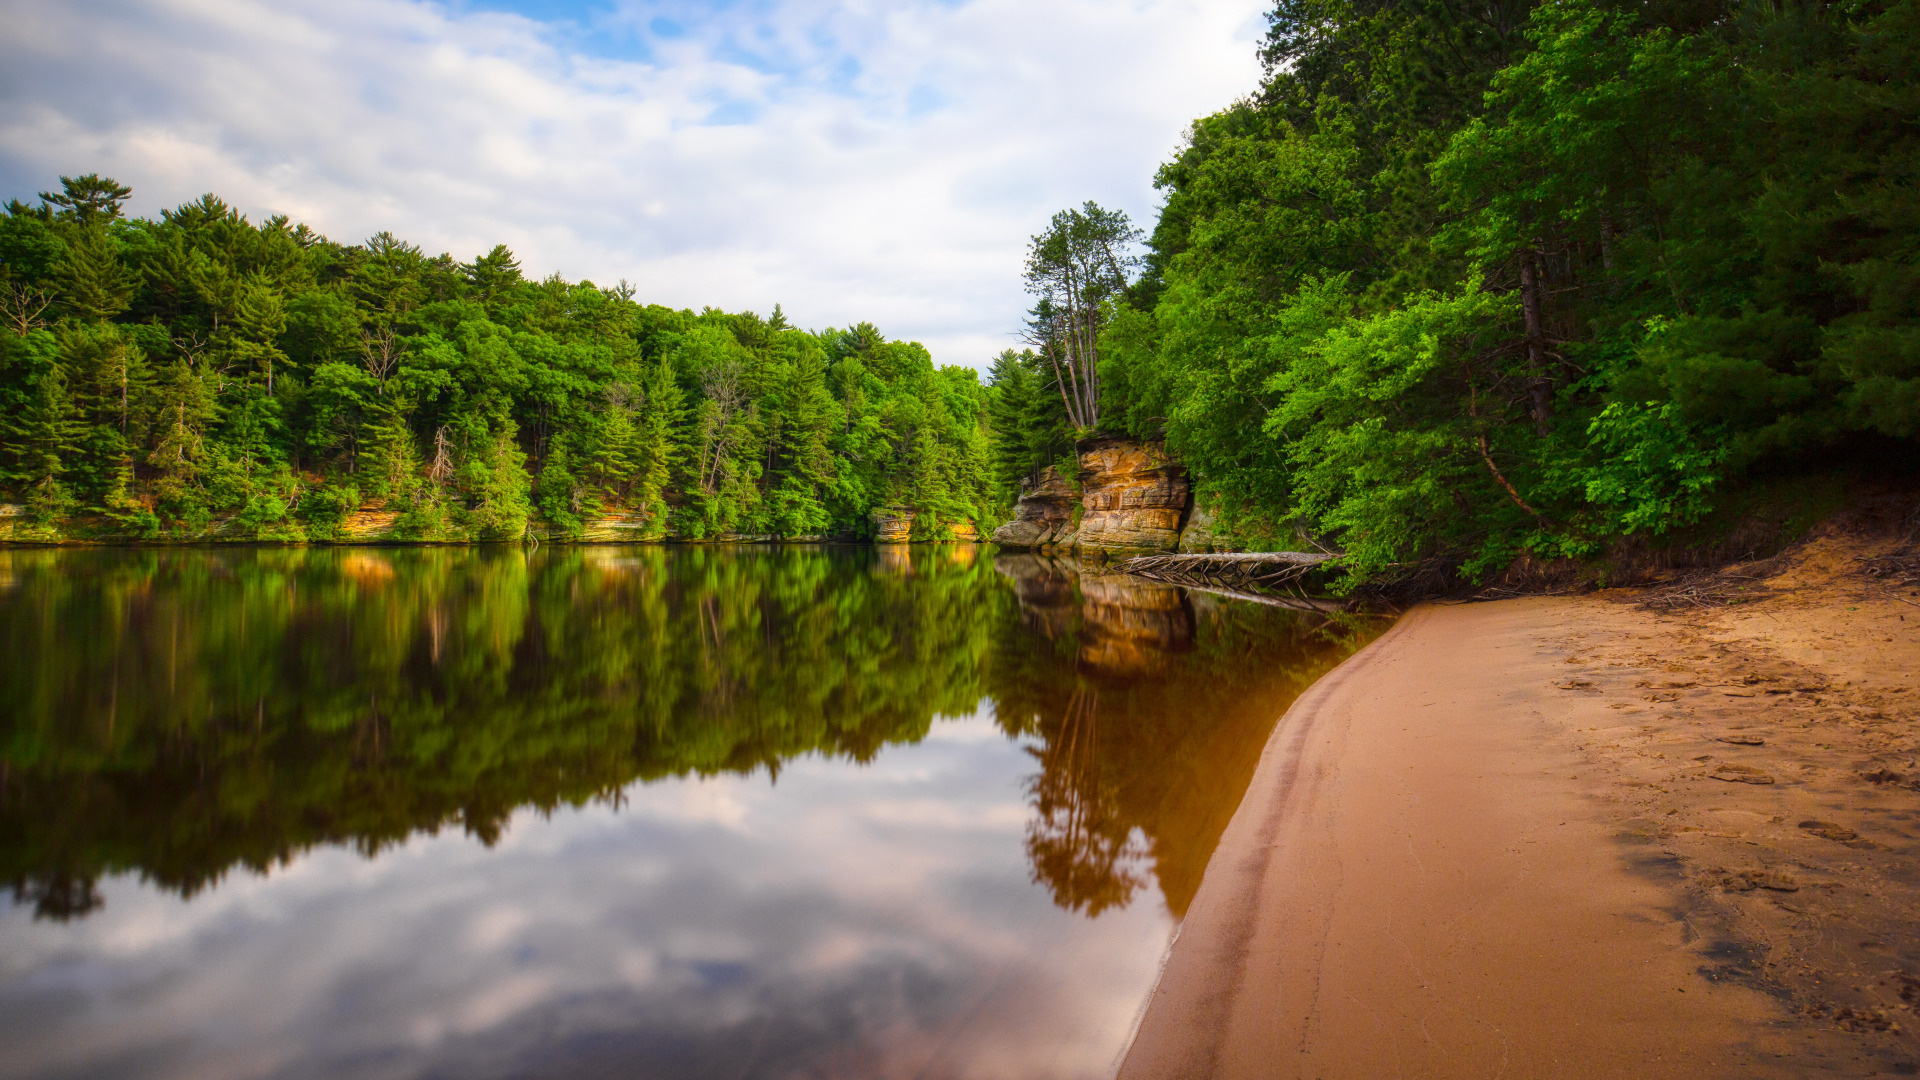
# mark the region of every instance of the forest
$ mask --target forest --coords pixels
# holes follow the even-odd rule
[[[357,246],[335,243],[278,215],[256,225],[213,194],[146,220],[125,217],[128,187],[93,173],[63,180],[34,205],[13,199],[0,219],[0,499],[23,509],[27,537],[328,541],[363,506],[391,511],[394,539],[472,541],[575,537],[592,517],[617,513],[637,522],[634,539],[867,536],[876,508],[912,509],[915,537],[940,540],[992,513],[985,388],[971,367],[937,367],[920,344],[888,340],[870,324],[810,333],[791,326],[777,305],[771,315],[677,310],[636,302],[631,286],[527,279],[504,245],[463,264],[382,233]]]
[[[1340,551],[1348,586],[1434,573],[1482,579],[1524,558],[1594,560],[1626,546],[1666,544],[1767,485],[1835,486],[1843,476],[1913,470],[1920,417],[1920,8],[1913,0],[1484,0],[1278,0],[1264,45],[1265,81],[1246,99],[1193,123],[1185,144],[1154,178],[1164,202],[1150,233],[1093,204],[1060,213],[1029,251],[1030,349],[995,363],[996,474],[1005,484],[1068,455],[1075,439],[1100,430],[1160,438],[1193,473],[1199,498],[1250,546]]]
[[[1914,468],[1920,405],[1920,0],[1485,0],[1278,0],[1263,48],[1265,80],[1244,99],[1195,123],[1155,180],[1163,202],[1150,231],[1092,202],[1056,214],[1028,249],[1026,349],[999,355],[985,380],[865,325],[807,333],[772,315],[642,306],[630,286],[526,279],[504,246],[463,264],[384,234],[343,246],[278,216],[255,225],[211,194],[149,220],[125,218],[126,187],[91,173],[6,208],[0,230],[0,494],[46,535],[327,541],[362,507],[389,510],[395,539],[488,540],[577,536],[595,516],[626,515],[637,538],[871,537],[876,513],[912,510],[915,539],[963,538],[1004,518],[1023,481],[1099,433],[1159,439],[1193,475],[1200,505],[1244,546],[1334,550],[1349,586],[1434,573],[1479,580],[1523,559],[1600,559],[1624,545],[1670,543],[1770,483]]]

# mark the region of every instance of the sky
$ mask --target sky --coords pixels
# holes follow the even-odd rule
[[[0,0],[0,198],[31,198],[66,175],[100,171],[134,188],[130,212],[146,216],[214,191],[256,220],[281,212],[342,243],[384,231],[463,261],[505,242],[531,276],[632,283],[641,302],[768,312],[778,303],[793,323],[813,329],[871,321],[890,337],[922,341],[938,363],[982,367],[1015,341],[1023,310],[1020,267],[1027,241],[1056,211],[1092,198],[1150,227],[1158,205],[1152,174],[1181,144],[1186,125],[1255,89],[1267,0],[661,0]]]

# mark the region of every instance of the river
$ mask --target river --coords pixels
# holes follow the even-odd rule
[[[1298,692],[1378,630],[1373,621],[1246,603],[974,545],[893,547],[260,548],[0,550],[0,885],[0,1077],[1102,1077],[1123,1052],[1174,931],[1277,719]]]

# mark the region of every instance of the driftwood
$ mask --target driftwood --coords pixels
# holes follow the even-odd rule
[[[1347,610],[1349,606],[1344,602],[1304,596],[1258,593],[1224,587],[1181,582],[1181,587],[1190,591],[1222,596],[1226,598],[1305,612],[1333,612]]]
[[[1116,570],[1173,584],[1237,592],[1281,588],[1295,584],[1316,568],[1335,557],[1327,554],[1291,552],[1181,554],[1175,553],[1139,556],[1120,562]]]

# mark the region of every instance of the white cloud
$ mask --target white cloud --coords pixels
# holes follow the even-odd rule
[[[871,320],[891,335],[924,340],[940,362],[979,364],[1010,343],[1024,305],[1018,272],[1025,241],[1054,210],[1091,198],[1151,220],[1153,168],[1176,148],[1186,123],[1253,88],[1263,0],[1004,0],[686,5],[627,3],[555,24],[504,12],[398,0],[10,0],[0,54],[0,182],[22,197],[67,173],[102,171],[135,187],[135,212],[152,213],[211,189],[256,217],[282,212],[348,242],[382,229],[463,258],[507,242],[531,273],[632,281],[647,302],[767,311],[778,301],[798,323],[815,327]]]

